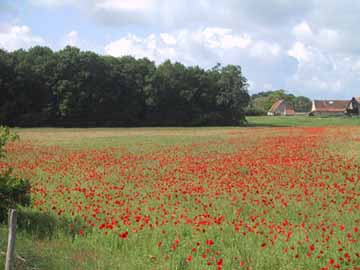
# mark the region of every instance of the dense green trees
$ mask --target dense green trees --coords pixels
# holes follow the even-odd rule
[[[148,59],[138,59],[128,56],[119,58],[98,55],[92,52],[84,52],[69,46],[57,52],[45,47],[36,46],[27,51],[19,50],[9,53],[0,49],[0,120],[2,124],[26,126],[56,125],[63,126],[98,126],[123,125],[127,126],[146,125],[237,125],[244,121],[244,110],[249,101],[246,78],[242,74],[240,67],[230,65],[225,67],[217,66],[209,70],[205,70],[199,67],[187,67],[179,63],[165,62],[158,66]]]
[[[293,105],[294,110],[297,112],[310,112],[312,104],[310,99],[306,97],[302,96],[294,96],[296,95],[286,93],[284,90],[280,89],[281,90],[272,91],[260,92],[251,96],[251,101],[249,106],[247,109],[247,115],[254,114],[260,115],[262,114],[266,114],[267,112],[276,101],[282,99],[286,100],[288,103]]]

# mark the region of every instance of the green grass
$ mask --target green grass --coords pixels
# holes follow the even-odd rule
[[[78,148],[93,148],[116,147],[121,147],[142,149],[152,148],[160,146],[185,145],[195,143],[199,143],[211,140],[215,140],[224,136],[224,133],[239,129],[239,127],[202,127],[200,128],[89,128],[64,129],[60,128],[16,128],[13,130],[20,135],[22,141],[31,141],[32,144],[42,146],[59,146],[73,149]]]
[[[248,122],[250,126],[278,127],[297,126],[360,126],[360,117],[326,117],[304,116],[254,116],[252,117],[247,117]]]

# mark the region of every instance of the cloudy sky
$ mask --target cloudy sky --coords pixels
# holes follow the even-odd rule
[[[250,84],[250,93],[281,88],[298,95],[304,95],[314,98],[348,98],[355,95],[360,95],[360,36],[358,30],[360,23],[360,1],[356,0],[185,0],[0,0],[0,47],[10,51],[22,48],[27,49],[35,45],[43,45],[58,50],[69,44],[85,50],[91,50],[101,54],[117,56],[132,55],[138,58],[147,57],[159,64],[166,59],[182,62],[187,65],[199,65],[205,68],[211,67],[218,63],[240,65]]]

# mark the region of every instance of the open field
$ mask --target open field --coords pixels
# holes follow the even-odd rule
[[[275,127],[288,126],[349,126],[360,125],[360,117],[349,117],[345,116],[341,117],[342,116],[336,117],[319,117],[311,116],[313,117],[305,116],[278,116],[274,117],[270,116],[257,116],[253,117],[247,117],[250,126],[271,126]]]
[[[18,261],[18,269],[193,269],[360,269],[360,164],[360,128],[358,119],[345,120],[348,126],[338,127],[290,127],[298,123],[309,126],[325,122],[332,126],[338,125],[339,119],[313,119],[306,122],[308,118],[265,118],[253,117],[248,120],[263,127],[227,128],[150,128],[126,129],[16,129],[22,140],[8,146],[8,158],[0,163],[2,169],[12,166],[16,175],[31,179],[33,203],[32,209],[26,209],[20,227],[17,245],[18,254],[27,262]],[[5,227],[0,230],[0,251],[5,251]],[[271,125],[290,126],[286,127],[266,127]],[[0,253],[0,266],[4,259]]]

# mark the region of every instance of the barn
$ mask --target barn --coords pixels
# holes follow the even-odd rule
[[[349,104],[349,100],[314,100],[312,104],[312,109],[309,115],[314,116],[330,116],[343,115],[346,113],[348,104]]]
[[[356,97],[353,97],[347,105],[346,110],[349,115],[360,115],[360,96]]]
[[[295,110],[294,112],[293,106],[284,100],[277,100],[272,106],[268,112],[268,115],[271,116],[282,115],[286,116],[290,116],[295,115]]]

